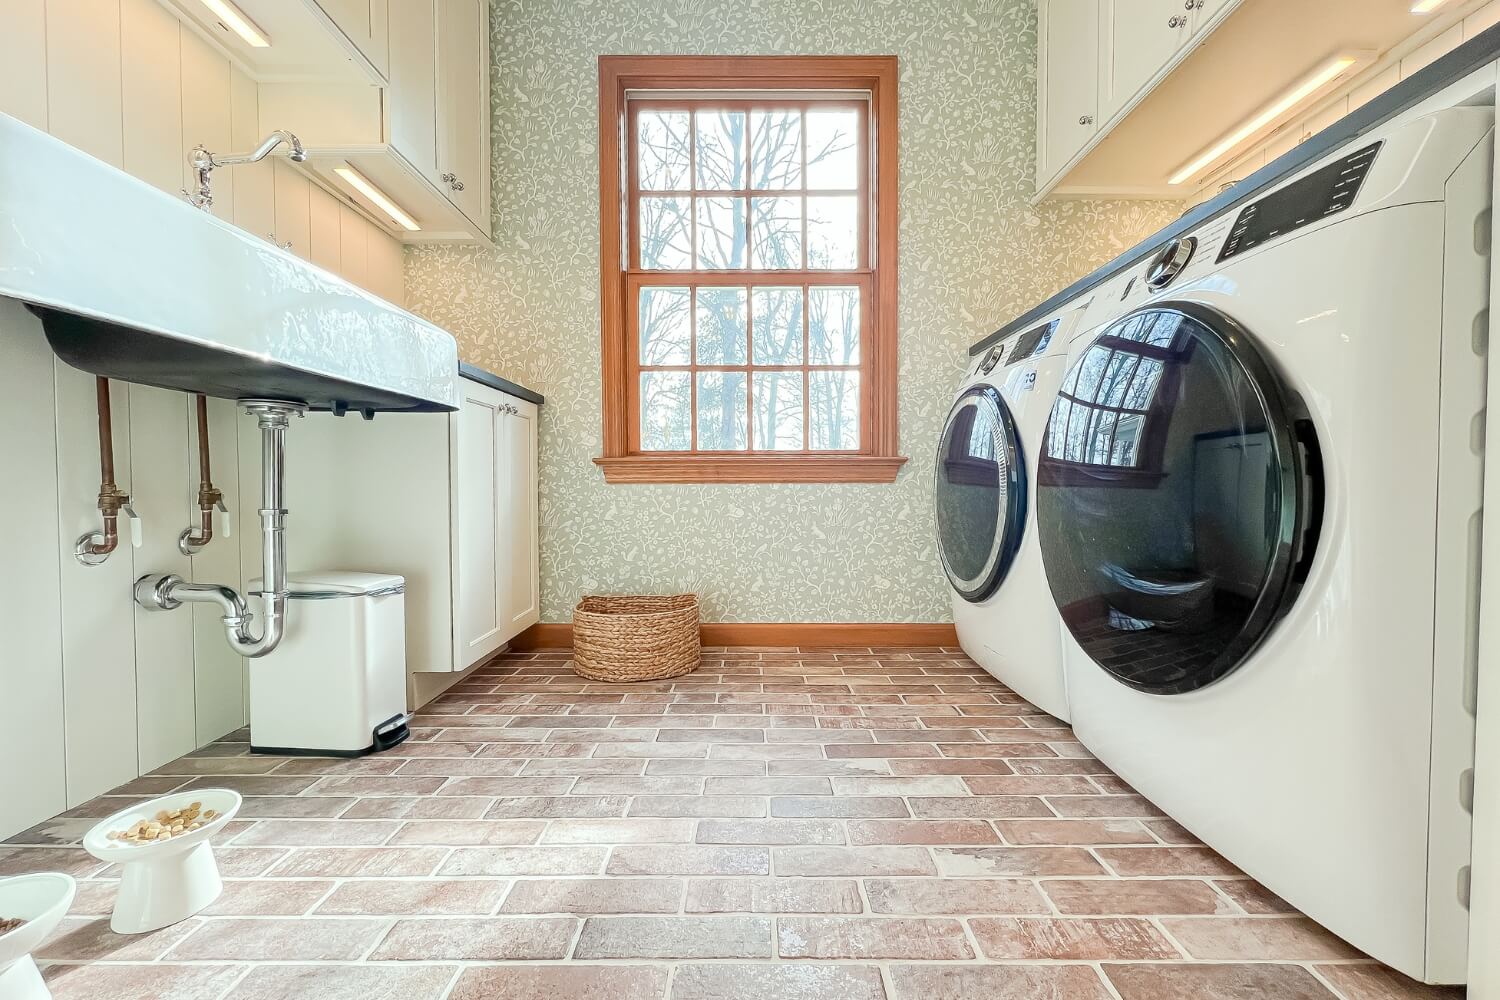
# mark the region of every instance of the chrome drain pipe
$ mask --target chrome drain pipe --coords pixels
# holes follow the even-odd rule
[[[262,589],[251,596],[259,597],[264,620],[259,638],[249,631],[253,617],[242,594],[229,585],[190,583],[173,574],[143,576],[134,583],[135,603],[148,610],[171,611],[187,603],[209,603],[219,606],[230,646],[242,656],[254,658],[268,654],[278,646],[284,633],[288,594],[285,537],[285,435],[291,415],[301,416],[306,410],[305,404],[272,400],[242,400],[245,411],[257,417],[261,437],[262,467],[261,507],[259,513],[262,535]]]

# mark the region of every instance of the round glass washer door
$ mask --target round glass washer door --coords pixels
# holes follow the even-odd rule
[[[1292,398],[1247,332],[1215,310],[1189,303],[1168,303],[1137,310],[1105,328],[1071,366],[1052,408],[1037,468],[1037,525],[1048,586],[1072,636],[1101,668],[1130,687],[1158,694],[1181,694],[1212,684],[1240,666],[1290,606],[1306,572],[1321,515],[1322,489],[1312,424],[1292,410]]]
[[[935,492],[939,553],[951,586],[965,600],[978,603],[991,596],[1003,580],[1019,547],[1026,514],[1026,483],[1018,434],[1012,417],[997,387],[977,384],[960,395],[948,417],[937,454]]]

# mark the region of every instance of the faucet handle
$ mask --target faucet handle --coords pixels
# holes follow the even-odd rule
[[[232,537],[232,516],[221,498],[215,505],[218,516],[219,525],[218,530],[221,537],[227,539]]]
[[[133,548],[141,549],[143,542],[143,534],[141,518],[134,509],[132,503],[127,500],[120,508],[121,512],[127,516],[129,520],[131,543]]]

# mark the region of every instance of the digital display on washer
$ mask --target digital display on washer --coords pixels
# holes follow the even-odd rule
[[[1217,259],[1220,263],[1268,241],[1348,209],[1353,202],[1382,144],[1377,142],[1290,184],[1241,210]]]
[[[1006,366],[1012,365],[1037,355],[1046,349],[1050,342],[1052,336],[1060,324],[1060,320],[1053,320],[1018,337],[1010,351]]]

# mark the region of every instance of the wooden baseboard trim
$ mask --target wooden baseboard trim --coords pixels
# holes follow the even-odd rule
[[[821,646],[890,647],[941,646],[956,647],[958,643],[955,627],[950,623],[709,623],[702,623],[700,633],[702,643],[707,646]],[[555,648],[570,648],[572,644],[572,625],[568,623],[539,623],[530,627],[512,640],[511,650],[522,651]]]

